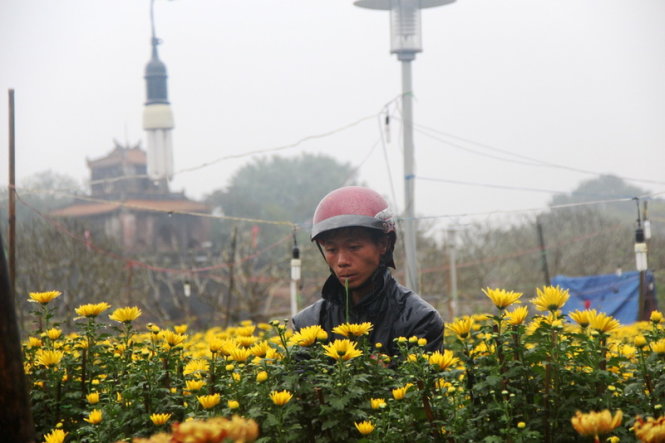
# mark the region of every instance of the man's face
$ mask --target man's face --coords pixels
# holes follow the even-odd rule
[[[385,240],[376,243],[365,229],[358,228],[344,229],[330,235],[320,243],[327,263],[343,286],[348,280],[348,288],[354,289],[362,285],[373,273],[379,267],[381,256],[386,253],[387,246]]]

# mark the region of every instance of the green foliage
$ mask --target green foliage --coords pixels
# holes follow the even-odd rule
[[[207,199],[209,204],[221,207],[224,214],[232,216],[258,218],[269,220],[285,220],[300,224],[309,222],[320,199],[326,194],[336,188],[353,182],[355,175],[349,164],[339,162],[330,156],[305,154],[295,158],[276,156],[257,160],[241,168],[233,175],[227,188],[213,192]]]
[[[83,187],[71,177],[54,171],[46,170],[28,177],[21,182],[17,184],[17,193],[20,199],[16,203],[16,218],[18,223],[34,219],[37,215],[32,208],[45,213],[72,203],[75,195],[83,193]],[[8,219],[7,205],[8,193],[4,187],[0,193],[0,212],[3,221]]]
[[[205,200],[211,207],[220,209],[224,215],[245,218],[289,222],[305,227],[305,230],[299,233],[299,242],[302,247],[309,244],[308,228],[315,209],[321,198],[331,191],[341,186],[355,184],[356,173],[348,163],[341,163],[329,156],[303,153],[300,157],[284,157],[276,155],[271,157],[258,159],[241,168],[231,177],[229,185],[224,189],[214,191]],[[259,224],[257,232],[252,234],[258,244],[266,246],[289,234],[288,226],[282,226]],[[219,238],[216,242],[229,243],[232,229],[232,223],[224,221],[217,226]],[[274,259],[277,254],[280,258],[290,251],[290,243],[287,248],[265,254],[270,259]]]
[[[593,323],[584,327],[567,323],[558,311],[534,316],[530,323],[507,317],[505,310],[473,318],[465,334],[451,324],[444,352],[425,353],[424,342],[416,337],[397,338],[398,355],[388,356],[369,344],[362,332],[350,333],[349,341],[331,341],[320,329],[304,330],[295,338],[280,321],[256,325],[249,323],[223,330],[218,327],[185,341],[181,325],[176,332],[150,325],[147,332],[138,331],[132,320],[109,326],[96,317],[75,320],[80,333],[63,337],[57,333],[50,306],[42,303],[35,311],[40,327],[24,348],[36,428],[41,436],[60,423],[72,442],[104,442],[150,435],[162,429],[149,420],[152,413],[171,413],[171,422],[237,414],[260,423],[262,442],[331,442],[335,441],[558,442],[586,441],[570,425],[576,411],[623,410],[624,422],[610,433],[627,441],[633,436],[630,427],[637,416],[659,416],[665,399],[665,328],[658,312],[649,323],[619,329],[617,322]],[[361,435],[354,424],[368,421],[374,428],[367,436]],[[98,424],[85,421],[93,409],[101,410],[104,418]],[[61,351],[61,361],[44,362],[45,351]],[[206,395],[219,395],[219,403],[203,401]],[[91,405],[91,393],[99,393],[99,402]]]

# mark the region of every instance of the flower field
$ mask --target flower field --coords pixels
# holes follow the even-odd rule
[[[650,321],[622,327],[614,318],[594,310],[576,311],[565,317],[560,313],[569,293],[556,287],[543,287],[529,300],[519,293],[489,288],[483,291],[496,307],[493,313],[458,318],[445,326],[445,351],[424,353],[424,338],[399,337],[399,356],[382,355],[382,346],[372,347],[367,340],[372,324],[341,324],[331,337],[316,325],[293,334],[281,320],[259,325],[246,322],[226,329],[214,328],[204,332],[188,331],[187,325],[166,326],[142,323],[139,307],[113,307],[106,303],[81,305],[72,314],[77,331],[64,332],[50,311],[60,292],[31,293],[36,323],[35,332],[24,342],[25,366],[39,442],[216,442],[229,441],[286,442],[291,441],[482,442],[665,441],[665,419],[661,418],[665,395],[665,331],[662,314],[654,310]]]

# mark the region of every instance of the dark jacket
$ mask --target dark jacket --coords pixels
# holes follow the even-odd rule
[[[371,322],[374,326],[370,334],[371,343],[382,343],[384,353],[391,355],[397,355],[397,348],[393,340],[399,337],[409,338],[413,336],[427,339],[426,351],[441,350],[443,339],[443,321],[438,312],[429,304],[411,290],[397,283],[387,268],[381,266],[372,277],[373,290],[355,305],[349,299],[349,323]],[[293,317],[292,324],[296,331],[304,327],[319,324],[328,334],[331,339],[338,338],[332,334],[332,329],[346,321],[345,317],[346,305],[344,288],[332,273],[325,283],[322,290],[322,299],[304,309]]]

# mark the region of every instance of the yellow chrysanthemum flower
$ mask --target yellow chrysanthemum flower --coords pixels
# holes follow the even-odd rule
[[[188,330],[188,326],[187,324],[183,324],[181,325],[177,325],[173,326],[174,332],[176,332],[178,334],[186,334],[184,333]]]
[[[93,409],[89,414],[87,418],[84,418],[85,421],[91,424],[97,424],[101,423],[103,419],[103,415],[102,411],[98,409]]]
[[[518,307],[511,311],[506,313],[506,320],[510,325],[517,326],[523,324],[528,315],[528,306],[522,306]]]
[[[571,418],[571,422],[574,428],[580,435],[585,436],[593,437],[596,439],[601,435],[606,434],[610,432],[621,424],[623,415],[621,410],[618,410],[613,417],[611,413],[608,409],[598,412],[592,411],[588,413],[583,413],[579,411]]]
[[[537,296],[535,299],[531,300],[538,310],[554,312],[563,307],[570,297],[569,291],[567,289],[563,289],[558,286],[546,286],[541,289],[537,287]]]
[[[208,339],[208,345],[210,352],[214,354],[219,353],[225,355],[229,355],[232,349],[236,348],[235,343],[231,340],[227,339],[223,339],[216,337],[212,337]]]
[[[450,350],[446,349],[442,354],[440,351],[435,351],[430,355],[428,360],[431,365],[436,367],[440,370],[444,370],[453,365],[457,363],[459,359],[453,355],[455,354]]]
[[[231,409],[235,409],[239,408],[240,405],[238,401],[234,400],[228,400],[227,403],[228,408]]]
[[[150,415],[150,419],[154,425],[159,426],[166,424],[168,422],[172,415],[171,413],[155,413]]]
[[[449,382],[442,378],[439,378],[435,383],[435,387],[438,389],[442,390],[444,389],[448,392],[454,392],[455,389],[453,385]]]
[[[271,348],[268,341],[262,340],[252,346],[249,350],[252,355],[263,358],[267,355]]]
[[[341,340],[337,340],[327,345],[323,346],[326,355],[336,360],[340,360],[347,361],[358,356],[362,355],[362,351],[356,348],[356,344],[348,339]]]
[[[221,399],[220,394],[216,393],[216,394],[197,396],[197,398],[199,402],[203,408],[208,409],[212,408],[220,403]]]
[[[371,398],[370,401],[370,405],[372,409],[376,409],[385,408],[387,404],[383,398]]]
[[[46,331],[46,336],[51,340],[57,340],[62,335],[62,331],[60,329],[56,328],[52,328]]]
[[[241,380],[242,376],[240,373],[236,372],[235,372],[231,374],[234,381],[239,382]]]
[[[53,366],[58,365],[64,356],[64,352],[56,350],[45,350],[39,349],[36,354],[36,360],[37,364],[49,367]]]
[[[651,348],[653,352],[659,355],[665,355],[665,337],[664,339],[660,339],[655,342],[651,343]]]
[[[659,323],[663,321],[663,314],[659,311],[652,311],[650,315],[650,321],[653,323]]]
[[[456,334],[459,338],[464,339],[469,337],[470,332],[473,325],[473,319],[468,316],[456,319],[451,323],[445,326],[450,330]]]
[[[255,336],[236,336],[236,341],[237,345],[243,347],[248,348],[250,347],[259,340],[259,338]]]
[[[268,379],[268,373],[265,371],[260,371],[256,376],[256,381],[260,383]]]
[[[37,302],[44,305],[48,303],[62,294],[60,291],[48,291],[44,292],[29,292],[29,301]]]
[[[633,342],[636,347],[640,348],[644,347],[647,343],[647,342],[646,338],[642,335],[641,334],[634,337],[634,342]]]
[[[569,313],[568,316],[574,321],[583,329],[587,328],[591,322],[591,318],[598,312],[594,309],[588,309],[582,311],[576,310]]]
[[[495,353],[496,349],[496,348],[494,344],[488,344],[488,343],[484,341],[482,342],[481,342],[477,345],[471,350],[471,355],[490,355]]]
[[[186,375],[195,374],[199,374],[203,372],[207,372],[209,369],[209,365],[208,361],[200,359],[195,359],[197,360],[192,360],[186,364],[183,370],[183,374]]]
[[[112,306],[105,302],[95,304],[87,304],[79,306],[75,310],[76,314],[80,316],[88,318],[92,318],[96,317],[104,311]]]
[[[169,330],[165,330],[161,332],[161,333],[164,340],[166,344],[170,347],[174,347],[179,345],[183,343],[186,339],[186,335],[179,334]]]
[[[237,347],[231,351],[229,357],[232,360],[238,362],[244,362],[252,355],[249,349],[245,348]]]
[[[89,404],[95,404],[99,402],[100,398],[100,396],[98,392],[92,392],[86,395],[86,399]]]
[[[411,383],[407,383],[406,385],[398,388],[392,389],[392,394],[394,399],[397,400],[402,400],[405,396],[409,388],[413,386],[413,384]]]
[[[197,420],[190,418],[179,424],[173,431],[172,436],[167,436],[163,439],[157,440],[154,435],[149,441],[155,441],[164,442],[168,441],[189,442],[218,442],[222,441],[243,442],[251,442],[257,440],[259,433],[259,426],[254,420],[242,418],[236,415],[229,419],[222,417],[215,417],[204,420]]]
[[[303,347],[307,347],[312,345],[318,340],[327,340],[328,336],[327,332],[322,329],[320,325],[312,325],[301,329],[297,332],[292,335],[289,342]]]
[[[138,307],[134,306],[135,307],[130,307],[118,308],[108,317],[112,320],[123,323],[129,323],[137,318],[142,315],[142,311]]]
[[[185,383],[185,389],[188,391],[197,391],[201,389],[205,384],[205,380],[186,380]]]
[[[275,405],[282,406],[287,403],[293,398],[293,394],[286,390],[281,391],[273,391],[269,394],[271,399]]]
[[[662,416],[657,418],[649,417],[645,420],[641,417],[637,416],[633,427],[635,435],[641,442],[660,442],[665,441],[665,417]]]
[[[374,424],[373,424],[369,421],[364,420],[366,421],[358,422],[354,422],[354,424],[357,430],[363,435],[367,435],[373,432],[375,428]]]
[[[256,327],[255,325],[251,324],[251,320],[246,320],[242,322],[241,323],[241,327],[236,328],[235,333],[239,336],[249,336],[253,335],[254,331],[255,331]]]
[[[635,347],[628,344],[624,344],[619,350],[619,354],[629,359],[631,359],[636,355],[637,351]]]
[[[482,291],[494,304],[500,311],[511,305],[519,301],[519,299],[523,294],[518,292],[508,291],[501,289],[494,289],[489,288],[485,289],[482,289]]]
[[[28,347],[32,348],[39,347],[43,346],[43,343],[41,339],[37,337],[32,337],[32,336],[28,338],[28,342],[27,343]]]
[[[620,327],[619,321],[608,315],[604,313],[595,312],[590,315],[590,327],[595,330],[605,333],[611,331]]]
[[[44,435],[44,443],[63,443],[67,434],[68,433],[61,429],[54,429],[49,433]]]
[[[346,337],[353,336],[358,337],[363,335],[367,335],[373,328],[372,323],[368,322],[364,322],[359,324],[348,323],[344,323],[336,327],[331,331],[334,333]]]

